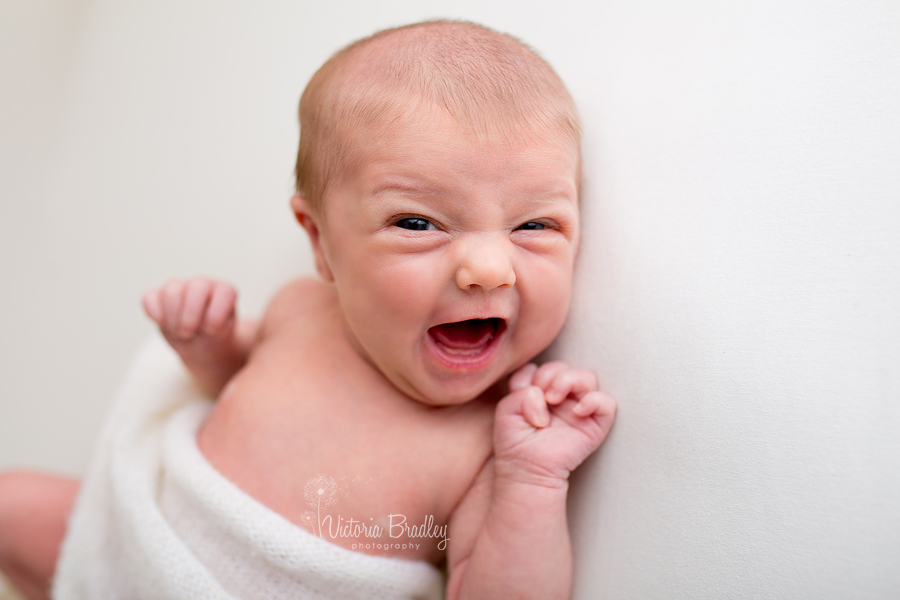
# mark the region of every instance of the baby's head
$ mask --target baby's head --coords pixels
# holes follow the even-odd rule
[[[301,139],[297,162],[297,196],[291,201],[296,215],[311,236],[319,274],[335,284],[349,341],[399,389],[416,400],[439,406],[467,402],[545,348],[559,332],[568,310],[573,265],[579,239],[579,132],[575,108],[561,80],[544,61],[515,39],[467,22],[430,22],[380,32],[339,51],[312,78],[300,103]]]

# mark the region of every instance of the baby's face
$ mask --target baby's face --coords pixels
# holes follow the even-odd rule
[[[560,331],[569,308],[574,260],[579,240],[579,212],[577,190],[578,153],[574,142],[534,134],[526,140],[480,139],[461,131],[454,120],[441,115],[411,123],[402,121],[368,148],[358,169],[343,178],[325,198],[320,252],[334,279],[351,341],[399,390],[419,401],[436,407],[469,401],[545,348]]]

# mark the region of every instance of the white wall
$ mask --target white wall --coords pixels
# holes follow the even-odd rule
[[[646,12],[625,1],[596,22],[593,103],[584,109],[588,140],[588,233],[575,308],[558,350],[576,362],[592,362],[622,403],[621,416],[606,449],[578,476],[571,507],[579,558],[578,598],[900,598],[900,229],[900,3],[792,2],[768,3],[678,3]]]
[[[597,370],[621,404],[619,420],[605,448],[574,477],[571,510],[577,565],[575,598],[897,598],[900,594],[900,272],[900,3],[885,1],[658,2],[633,0],[534,2],[315,2],[8,0],[0,6],[0,241],[3,281],[0,310],[0,467],[27,465],[77,474],[83,469],[106,405],[134,349],[150,330],[138,307],[140,293],[170,276],[209,273],[238,283],[246,311],[258,311],[275,285],[290,276],[311,271],[304,240],[287,209],[296,132],[294,109],[301,90],[314,69],[337,47],[379,28],[437,16],[469,18],[514,33],[538,48],[569,82],[584,115],[586,231],[574,313],[554,353]]]

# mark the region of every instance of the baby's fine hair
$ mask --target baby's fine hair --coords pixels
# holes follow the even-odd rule
[[[529,47],[513,37],[470,22],[438,20],[385,30],[353,43],[337,52],[314,74],[302,96],[299,108],[300,140],[295,172],[297,192],[314,212],[319,212],[330,184],[356,164],[364,145],[377,142],[378,136],[391,122],[404,117],[415,117],[417,111],[443,110],[462,127],[481,137],[520,137],[529,133],[541,139],[551,136],[580,145],[579,123],[573,101],[557,73]]]

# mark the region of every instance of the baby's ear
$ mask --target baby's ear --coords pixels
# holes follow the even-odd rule
[[[309,207],[304,198],[298,194],[291,198],[291,207],[297,220],[306,231],[310,240],[314,254],[316,269],[320,276],[325,280],[330,282],[334,280],[323,249],[320,230],[318,222],[318,218]]]

